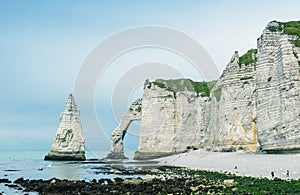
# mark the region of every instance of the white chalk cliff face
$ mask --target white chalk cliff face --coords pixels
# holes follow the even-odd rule
[[[257,42],[258,47],[258,51],[256,67],[257,82],[256,83],[256,106],[257,120],[258,136],[261,147],[262,150],[270,152],[287,152],[300,151],[300,92],[300,68],[299,70],[300,43],[299,39],[300,33],[300,22],[290,22],[286,23],[274,22],[270,22]]]
[[[110,144],[111,149],[111,153],[109,154],[108,154],[107,158],[114,159],[125,159],[123,144],[123,140],[128,128],[132,121],[139,120],[141,120],[141,108],[142,110],[141,103],[142,101],[143,100],[139,99],[132,103],[132,104],[119,123],[118,127],[114,130],[111,136],[111,146]]]
[[[271,153],[300,152],[300,58],[300,21],[283,23],[274,21],[269,23],[261,36],[257,41],[257,49],[252,49],[240,57],[236,51],[220,77],[217,81],[207,82],[194,82],[188,79],[146,81],[141,102],[141,113],[138,118],[141,120],[140,141],[135,155],[135,159],[142,159],[153,158],[182,152],[189,148],[203,148],[214,151],[240,151],[247,152],[266,151]],[[116,144],[112,141],[111,150],[123,151],[123,146]],[[114,132],[112,137],[114,141],[116,136],[122,141],[125,135]],[[125,126],[122,119],[120,125]],[[125,114],[125,121],[128,121]]]
[[[255,82],[256,78],[255,69],[255,55],[249,55],[253,62],[248,64],[241,63],[238,53],[236,51],[228,65],[212,90],[210,94],[210,111],[206,113],[208,114],[208,121],[207,128],[204,134],[204,139],[202,145],[203,146],[210,150],[219,151],[247,151],[251,152],[256,151],[259,146],[257,139],[256,117],[254,101],[254,93],[256,84]]]
[[[60,118],[60,122],[59,127],[56,134],[55,139],[52,145],[50,152],[45,156],[45,160],[85,160],[85,153],[84,146],[85,140],[83,135],[82,130],[80,119],[80,115],[79,111],[72,94],[69,94],[64,112],[61,113]]]
[[[158,80],[146,84],[142,100],[142,115],[139,145],[134,157],[136,159],[143,159],[152,158],[183,152],[189,147],[195,147],[199,148],[201,130],[205,129],[205,123],[203,123],[206,110],[205,105],[209,98],[207,94],[197,93],[194,88],[193,84],[197,84],[189,79],[180,79],[178,80],[168,80],[170,81]],[[203,85],[203,88],[207,89],[207,83],[196,83],[199,85]]]

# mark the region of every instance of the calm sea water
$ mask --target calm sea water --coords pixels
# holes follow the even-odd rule
[[[136,161],[132,160],[133,152],[126,152],[126,156],[130,159],[120,162],[116,162],[116,164],[110,164],[98,163],[94,161],[79,162],[61,161],[44,161],[43,159],[47,152],[48,151],[0,151],[0,178],[6,178],[13,181],[21,177],[28,179],[49,179],[54,178],[73,180],[81,180],[90,181],[93,179],[107,178],[122,177],[121,175],[117,175],[113,173],[106,173],[113,169],[112,166],[120,166],[127,169],[132,169],[136,167]],[[100,159],[105,157],[109,152],[87,152],[86,155],[87,159]],[[0,191],[4,194],[24,194],[20,191],[6,187],[4,184],[0,184]],[[134,176],[125,176],[128,177],[137,177],[133,175]]]

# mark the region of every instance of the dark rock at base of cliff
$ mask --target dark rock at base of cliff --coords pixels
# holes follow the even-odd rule
[[[50,151],[52,152],[48,152],[50,153],[44,157],[44,160],[48,160],[63,161],[82,161],[86,160],[85,153],[83,152],[76,152],[72,153],[68,152],[65,153],[61,152],[56,152]]]
[[[4,185],[10,188],[16,188],[14,189],[20,188],[21,189],[18,185],[14,184],[6,184]]]
[[[82,161],[86,160],[85,157],[67,156],[62,156],[64,157],[58,156],[48,156],[48,155],[44,157],[44,160],[48,160],[61,161]]]
[[[297,148],[293,149],[281,149],[263,150],[266,152],[270,154],[299,154],[300,152],[300,148],[297,149]]]
[[[10,183],[12,182],[8,179],[5,178],[1,179],[0,178],[0,183]]]
[[[169,156],[185,152],[186,151],[178,152],[174,153],[176,152],[142,152],[136,151],[134,155],[134,160],[144,160],[155,159],[157,158]]]
[[[14,181],[14,184],[20,185],[24,188],[23,192],[37,192],[40,194],[66,195],[91,194],[95,195],[100,194],[129,194],[133,195],[146,194],[299,194],[300,192],[299,186],[300,180],[283,180],[276,178],[271,180],[264,178],[243,177],[232,174],[227,174],[215,172],[196,170],[191,170],[183,168],[171,167],[167,166],[163,166],[151,171],[147,173],[152,175],[153,179],[132,178],[121,178],[107,179],[103,178],[98,180],[94,179],[90,181],[78,180],[63,180],[55,178],[48,180],[31,180],[20,178]]]
[[[129,159],[123,154],[125,153],[116,153],[112,152],[107,155],[107,159]]]

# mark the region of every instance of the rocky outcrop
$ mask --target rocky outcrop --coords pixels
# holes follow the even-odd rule
[[[220,77],[216,82],[195,82],[188,79],[146,81],[143,96],[141,102],[142,112],[140,117],[141,121],[140,140],[135,156],[136,159],[153,158],[185,151],[188,148],[204,148],[214,151],[239,151],[248,152],[265,151],[273,153],[292,152],[300,152],[300,95],[300,21],[292,22],[278,22],[274,21],[269,23],[261,36],[257,41],[257,49],[252,49],[240,57],[236,51]]]
[[[134,157],[136,159],[143,159],[159,157],[185,151],[189,147],[199,147],[201,130],[202,132],[205,128],[205,123],[203,123],[206,110],[205,105],[209,98],[209,84],[202,82],[196,82],[186,79],[181,79],[177,80],[170,80],[166,81],[162,80],[158,80],[146,84],[142,100],[142,115],[139,145]]]
[[[122,118],[118,126],[113,132],[111,136],[111,152],[112,153],[108,154],[107,158],[114,159],[125,159],[123,144],[123,140],[128,128],[132,121],[139,120],[141,120],[141,110],[142,108],[141,103],[142,101],[143,100],[139,99],[132,103],[132,104],[126,113]]]
[[[300,90],[300,68],[299,70],[300,43],[299,39],[300,33],[300,22],[291,22],[283,23],[274,21],[268,24],[267,28],[263,32],[257,43],[258,47],[258,59],[256,65],[257,69],[256,73],[257,77],[256,88],[256,108],[257,118],[258,136],[261,146],[261,150],[271,152],[288,152],[300,150],[300,131],[299,127],[300,121],[300,98],[299,94]]]
[[[60,118],[60,122],[59,127],[56,134],[55,139],[52,145],[50,152],[45,156],[45,160],[85,160],[85,153],[84,146],[85,140],[83,135],[82,130],[80,119],[80,115],[79,111],[72,94],[69,94],[64,112],[61,113]]]
[[[248,55],[253,60],[246,64],[242,62],[243,56],[240,58],[236,51],[219,80],[217,82],[210,95],[210,112],[208,112],[209,117],[208,126],[204,134],[203,146],[210,150],[219,151],[238,151],[238,150],[251,152],[256,151],[258,146],[257,138],[256,115],[255,111],[254,96],[256,75],[255,70],[255,62],[256,58],[255,54],[256,50],[250,50]]]

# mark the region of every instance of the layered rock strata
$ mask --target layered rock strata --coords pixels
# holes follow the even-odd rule
[[[228,65],[212,90],[210,94],[210,102],[208,103],[211,109],[208,113],[208,120],[207,129],[205,130],[203,144],[207,149],[217,151],[247,151],[252,152],[257,150],[258,145],[257,138],[256,118],[254,97],[256,75],[255,72],[255,54],[250,58],[253,58],[253,63],[245,64],[240,62],[240,58],[237,51],[235,52]]]
[[[300,98],[299,94],[300,90],[300,71],[299,66],[300,46],[299,42],[300,30],[300,22],[291,22],[283,23],[274,21],[268,24],[267,28],[263,32],[257,43],[258,49],[258,59],[256,65],[257,69],[256,73],[257,77],[256,86],[256,106],[258,133],[259,142],[260,142],[262,151],[275,152],[273,153],[300,151],[300,130],[299,126],[300,122]]]
[[[134,156],[135,159],[141,159],[154,158],[181,152],[185,151],[189,147],[199,147],[200,141],[200,133],[206,128],[204,123],[206,114],[206,107],[204,106],[209,99],[208,94],[205,94],[205,90],[209,90],[207,84],[208,83],[199,83],[186,79],[180,79],[178,80],[167,80],[169,81],[159,80],[146,84],[142,100],[142,109],[140,137],[138,148]],[[195,89],[196,86],[204,88],[201,92]]]
[[[135,155],[136,159],[154,158],[181,152],[189,148],[196,148],[200,147],[215,151],[240,151],[247,152],[266,151],[272,153],[300,152],[300,93],[300,21],[284,22],[273,21],[269,23],[257,41],[257,49],[252,49],[240,57],[236,51],[220,77],[216,82],[194,82],[188,79],[146,81],[140,107],[142,111],[139,117],[141,121],[140,141]],[[117,144],[112,144],[112,150],[116,147],[124,149]],[[113,132],[112,141],[117,136]],[[118,138],[123,138],[125,134],[120,134]]]
[[[111,142],[110,146],[111,148],[111,152],[112,153],[108,154],[107,158],[114,159],[126,159],[126,157],[124,154],[123,140],[128,128],[132,121],[139,120],[141,120],[141,111],[142,107],[141,105],[142,101],[143,100],[139,99],[132,103],[132,104],[120,121],[118,126],[113,132],[111,136]]]
[[[45,160],[85,160],[85,151],[84,146],[85,140],[82,131],[82,129],[79,110],[75,102],[73,94],[69,94],[66,104],[65,110],[61,113],[60,118],[60,123],[53,143],[50,152],[45,156]]]

